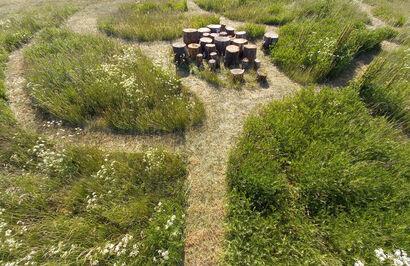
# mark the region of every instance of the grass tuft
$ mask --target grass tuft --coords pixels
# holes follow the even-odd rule
[[[237,31],[246,31],[247,35],[247,39],[251,41],[254,41],[263,37],[266,31],[266,27],[264,25],[251,23],[247,23],[243,26],[238,28]]]

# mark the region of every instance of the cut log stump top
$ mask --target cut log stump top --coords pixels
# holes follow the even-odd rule
[[[204,43],[209,44],[213,42],[213,40],[211,38],[207,37],[202,37],[200,40],[201,43]]]
[[[264,34],[265,39],[266,38],[273,39],[278,39],[278,34],[275,32],[268,32]]]
[[[230,45],[226,47],[226,51],[230,53],[238,53],[239,51],[239,47],[235,45]]]
[[[205,45],[206,49],[214,49],[215,48],[215,44],[211,43],[208,43]]]
[[[257,49],[257,46],[253,44],[247,44],[243,47],[246,49],[253,50]]]
[[[228,26],[227,25],[226,30],[227,32],[232,31],[236,30],[235,29],[235,28]]]
[[[188,48],[193,49],[197,49],[201,46],[200,45],[196,43],[192,43],[188,45]]]
[[[237,68],[233,68],[235,69],[231,69],[230,71],[232,75],[243,75],[245,70],[243,69]]]
[[[187,33],[194,33],[198,32],[198,30],[193,28],[187,28],[182,30],[184,31],[182,32]]]
[[[182,52],[185,47],[186,47],[185,43],[181,42],[177,42],[172,44],[173,50],[175,52],[180,52],[182,49]]]
[[[208,28],[212,31],[210,32],[219,32],[221,29],[221,25],[219,24],[210,24],[212,25],[208,25],[207,28]]]
[[[236,45],[242,46],[248,43],[249,42],[245,39],[237,39],[239,38],[235,39],[231,42]]]
[[[219,37],[215,37],[215,42],[230,42],[230,38],[229,37],[217,36]]]
[[[210,33],[211,31],[209,28],[205,27],[201,28],[200,29],[199,27],[198,32],[203,33]]]

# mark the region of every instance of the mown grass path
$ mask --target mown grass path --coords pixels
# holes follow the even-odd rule
[[[44,126],[44,118],[40,116],[32,105],[31,99],[23,89],[25,84],[23,69],[23,61],[22,48],[10,54],[7,70],[7,78],[8,96],[11,107],[21,125],[38,131],[53,139],[79,143],[97,145],[103,149],[112,150],[137,151],[146,147],[162,145],[169,150],[187,153],[189,174],[187,181],[188,193],[187,221],[186,226],[185,265],[215,265],[220,257],[224,231],[224,221],[226,213],[226,166],[230,149],[241,132],[244,120],[261,105],[275,99],[280,99],[298,89],[299,85],[292,81],[277,69],[270,61],[269,57],[258,51],[258,56],[261,60],[263,66],[268,72],[269,88],[235,90],[230,88],[224,88],[216,89],[197,77],[189,75],[182,78],[183,84],[195,93],[204,102],[206,110],[206,118],[203,125],[191,128],[183,134],[149,135],[145,136],[137,135],[121,135],[108,132],[95,132],[87,129],[80,131],[59,125]],[[102,3],[92,4],[81,10],[68,19],[66,25],[70,30],[81,33],[98,34],[96,22],[98,16],[106,14],[124,0],[108,3]],[[169,55],[171,42],[157,42],[139,43],[135,42],[129,44],[139,46],[156,64],[175,72],[175,67],[171,64]],[[189,13],[207,13],[197,6],[193,1],[188,0]],[[244,23],[230,20],[222,17],[221,22],[237,27]],[[269,26],[266,30],[277,30],[276,27]]]

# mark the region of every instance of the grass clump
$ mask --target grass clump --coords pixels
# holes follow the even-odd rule
[[[117,12],[106,18],[101,18],[98,23],[100,29],[109,35],[119,36],[119,37],[130,40],[148,41],[157,40],[171,40],[180,36],[183,28],[193,27],[196,28],[203,27],[210,24],[219,23],[219,17],[212,15],[187,15],[187,1],[157,1],[145,1],[141,3],[127,3],[120,6]]]
[[[4,72],[8,55],[12,51],[20,47],[30,39],[34,34],[36,32],[45,27],[56,26],[60,25],[67,17],[75,12],[75,8],[68,6],[46,6],[39,8],[18,13],[5,17],[0,20],[0,98],[5,98],[5,76]]]
[[[227,250],[225,261],[229,264],[278,265],[282,264],[297,265],[352,265],[358,260],[371,265],[379,263],[374,250],[381,248],[389,251],[409,248],[407,225],[409,214],[409,187],[407,160],[410,150],[409,145],[400,139],[398,134],[384,118],[374,118],[369,115],[356,90],[349,88],[339,91],[324,87],[316,94],[313,89],[302,89],[295,97],[271,103],[261,110],[258,115],[251,116],[246,122],[243,135],[230,156],[227,175],[230,193],[227,235]]]
[[[224,14],[228,18],[235,20],[274,25],[282,25],[292,20],[295,16],[295,6],[293,5],[293,1],[286,0],[273,2],[268,0],[257,1],[251,0],[243,0],[239,1],[235,0],[228,0],[224,1],[220,0],[195,0],[195,2],[202,8],[206,10]]]
[[[408,82],[410,79],[409,62],[410,58],[409,48],[404,47],[396,51],[385,52],[372,62],[365,72],[355,85],[359,88],[360,95],[366,104],[370,107],[374,114],[386,116],[396,122],[406,133],[410,133],[410,87]]]
[[[255,41],[253,40],[259,39],[263,37],[266,31],[266,27],[264,25],[251,23],[247,23],[243,26],[238,28],[237,31],[246,31],[246,36],[248,40]]]
[[[360,53],[380,46],[381,41],[393,38],[397,34],[394,30],[387,28],[372,30],[366,29],[364,22],[368,22],[368,18],[362,13],[356,10],[354,5],[350,3],[342,1],[338,2],[334,1],[319,1],[315,3],[307,6],[303,10],[304,17],[311,17],[308,19],[303,18],[292,22],[282,27],[279,32],[279,42],[272,48],[272,57],[276,64],[280,67],[291,77],[297,81],[303,83],[320,82],[337,74],[351,62],[354,57]]]
[[[44,32],[37,43],[25,51],[25,56],[27,72],[27,79],[30,83],[29,91],[38,106],[43,110],[65,121],[76,125],[89,126],[99,129],[108,128],[121,131],[136,132],[172,131],[181,130],[190,125],[198,123],[204,115],[204,108],[197,98],[182,87],[180,80],[174,75],[168,73],[156,66],[136,48],[130,47],[121,47],[113,40],[102,37],[81,35],[72,33],[65,30],[51,29]]]
[[[32,263],[44,265],[54,264],[63,265],[77,264],[92,265],[100,264],[109,265],[117,264],[140,265],[167,263],[174,265],[182,263],[183,259],[184,191],[183,186],[186,173],[185,163],[180,156],[168,153],[160,149],[152,149],[139,153],[104,152],[93,147],[66,146],[48,141],[40,136],[21,130],[16,124],[5,101],[0,100],[0,180],[0,264],[28,264]]]

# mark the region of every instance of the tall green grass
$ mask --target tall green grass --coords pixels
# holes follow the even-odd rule
[[[275,25],[282,25],[294,19],[295,18],[299,3],[294,1],[286,0],[272,2],[268,0],[257,1],[251,0],[195,0],[195,2],[202,8],[206,10],[224,14],[228,18],[235,20],[266,24]]]
[[[257,39],[259,39],[263,37],[266,31],[266,29],[265,25],[250,23],[246,23],[246,24],[238,28],[237,31],[246,31],[246,35],[247,39],[253,41]]]
[[[130,3],[122,4],[117,11],[108,17],[99,19],[98,24],[100,29],[109,35],[118,36],[125,39],[130,40],[150,41],[155,40],[171,40],[180,37],[182,33],[182,29],[190,27],[199,28],[211,24],[219,23],[219,17],[212,15],[187,15],[187,1],[164,1],[156,0],[154,1],[146,1],[134,3]]]
[[[179,156],[165,152],[159,149],[151,149],[140,153],[104,152],[93,147],[67,146],[51,142],[35,134],[24,131],[17,126],[5,101],[0,99],[0,163],[2,167],[0,171],[0,247],[0,264],[16,265],[30,263],[45,265],[93,265],[97,264],[108,265],[118,264],[143,265],[163,263],[178,264],[183,261],[184,181],[186,174],[185,161]]]
[[[386,116],[396,122],[406,133],[410,133],[410,87],[409,83],[410,77],[410,68],[409,64],[410,60],[410,49],[404,46],[400,50],[389,52],[385,52],[375,59],[355,85],[356,85],[364,102],[370,107],[374,114]]]
[[[311,89],[303,89],[293,98],[272,102],[246,121],[243,134],[230,156],[227,175],[230,193],[226,241],[227,249],[225,260],[226,264],[279,265],[352,265],[359,260],[369,265],[376,265],[380,262],[375,255],[375,249],[382,248],[391,252],[397,249],[408,249],[409,243],[407,226],[409,217],[409,179],[408,158],[410,154],[410,147],[384,118],[374,118],[369,115],[355,88],[346,88],[340,91],[325,87],[316,93]]]
[[[272,48],[272,57],[275,63],[291,77],[297,81],[303,83],[319,82],[336,75],[350,63],[354,57],[360,53],[374,48],[380,46],[381,41],[393,38],[397,34],[394,30],[387,28],[372,30],[366,29],[364,22],[368,21],[366,15],[358,10],[353,4],[346,1],[315,1],[317,2],[305,6],[301,14],[305,14],[304,16],[282,27],[279,32],[280,37],[278,43]]]
[[[41,34],[37,43],[25,51],[27,79],[30,83],[28,89],[36,104],[43,110],[67,122],[77,125],[94,127],[98,129],[109,128],[120,131],[135,132],[171,131],[182,130],[188,126],[200,122],[204,114],[203,104],[193,95],[183,88],[179,79],[173,74],[168,73],[156,66],[136,48],[120,46],[114,40],[103,37],[89,36],[71,33],[65,30],[50,29]]]
[[[0,19],[0,98],[5,98],[5,84],[4,86],[5,79],[4,72],[7,59],[9,53],[28,41],[34,34],[36,32],[43,28],[53,26],[58,26],[70,15],[74,13],[76,9],[70,6],[50,6],[52,5],[19,12]]]

